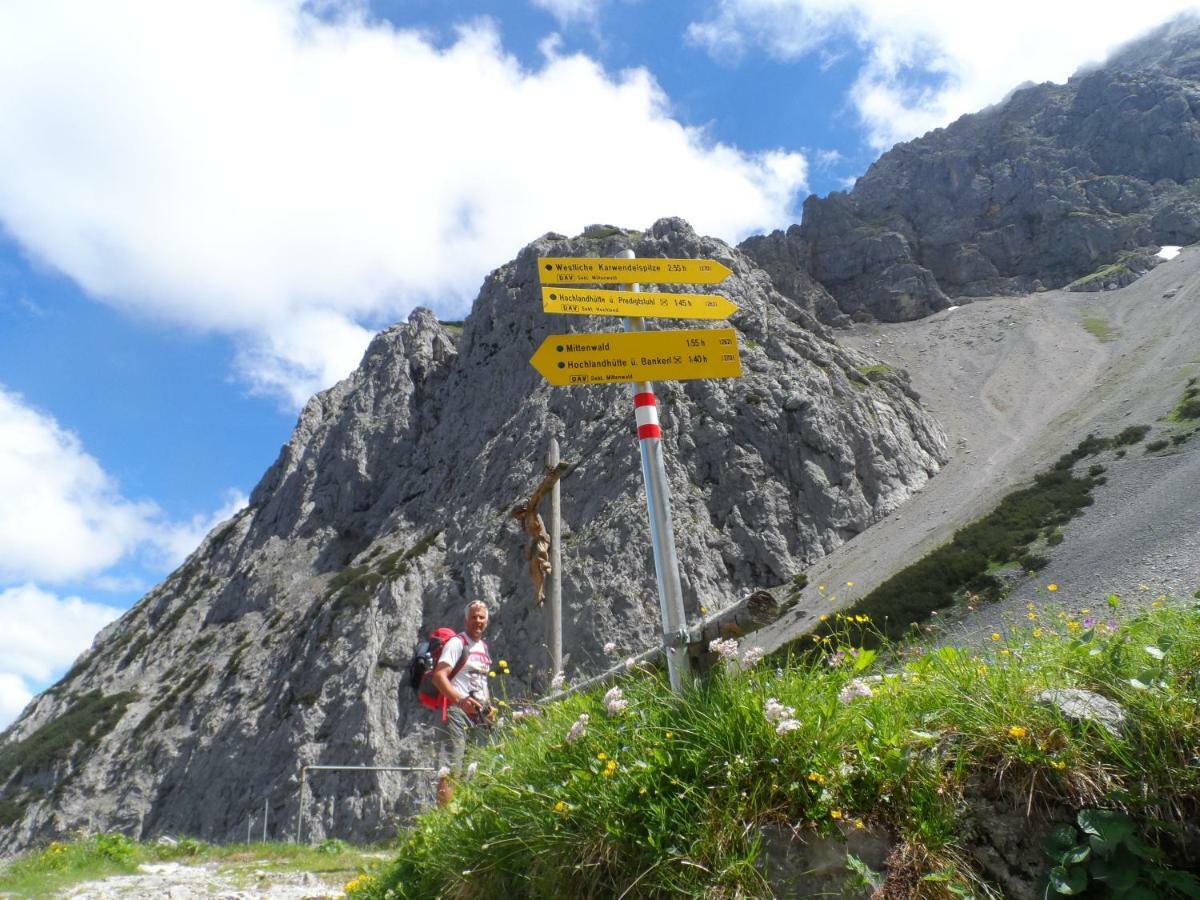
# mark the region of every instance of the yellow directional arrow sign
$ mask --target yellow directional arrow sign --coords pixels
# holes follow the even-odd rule
[[[689,294],[658,292],[612,291],[584,288],[542,287],[543,312],[559,314],[596,315],[640,317],[662,317],[713,320],[727,319],[739,308],[725,297],[713,294]]]
[[[735,330],[723,329],[552,335],[545,339],[529,362],[554,386],[673,380],[683,380],[740,377],[741,367]]]
[[[632,283],[717,284],[733,273],[730,269],[715,260],[702,259],[622,258],[541,258],[537,261],[541,284],[557,284]]]

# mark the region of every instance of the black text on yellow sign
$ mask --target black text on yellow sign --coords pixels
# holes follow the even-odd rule
[[[722,329],[551,335],[544,340],[530,360],[531,364],[551,385],[558,386],[741,377],[741,366],[735,329]]]
[[[738,307],[726,298],[715,294],[696,294],[603,290],[588,288],[542,287],[543,312],[555,314],[598,315],[630,317],[660,317],[705,320],[725,320],[737,311]]]
[[[717,261],[709,259],[617,258],[602,258],[538,257],[538,275],[542,284],[628,284],[633,283],[656,284],[717,284],[733,273],[730,269]]]

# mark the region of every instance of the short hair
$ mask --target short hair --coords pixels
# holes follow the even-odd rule
[[[464,613],[465,617],[469,617],[472,609],[476,607],[481,607],[490,614],[490,611],[485,601],[476,599],[469,602],[467,605]]]

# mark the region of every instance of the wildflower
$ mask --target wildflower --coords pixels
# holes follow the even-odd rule
[[[832,809],[830,813],[831,818],[835,820],[841,820],[843,817],[843,812],[839,809]]]
[[[860,819],[855,819],[853,823],[855,828],[860,830],[865,828],[864,822]]]
[[[1083,608],[1079,611],[1081,615],[1086,615],[1090,613],[1090,608]]]
[[[826,662],[829,667],[837,667],[844,661],[845,657],[844,651],[839,651],[827,658]]]
[[[1029,734],[1025,727],[1015,725],[1008,728],[1008,734],[1012,737],[1019,739],[1023,739]]]
[[[783,735],[793,730],[799,729],[802,725],[797,720],[789,718],[779,722],[775,730],[778,735]]]
[[[988,671],[988,667],[986,664],[982,664],[977,667],[978,674],[982,675],[986,675]]]
[[[828,621],[829,617],[828,614],[823,614],[819,617],[819,621],[823,622]]]
[[[1041,628],[1035,628],[1032,633],[1034,638],[1041,638],[1043,633]]]
[[[1006,656],[1010,655],[1010,650],[1006,648],[999,650],[1000,655]]]
[[[824,784],[825,779],[822,775],[816,772],[811,772],[806,776],[808,780],[817,784]]]
[[[501,659],[498,663],[499,668],[504,669],[508,669],[508,664],[506,660]]]
[[[1027,613],[1027,618],[1031,621],[1037,620],[1037,614],[1031,611]]]
[[[664,736],[666,740],[671,740],[674,736],[672,731],[667,731]]]
[[[624,664],[624,668],[628,671],[633,669],[636,665],[636,660],[632,657],[630,657],[625,660]]]
[[[854,586],[854,582],[852,581],[847,581],[846,584],[847,587],[852,587]]]
[[[608,757],[606,753],[602,751],[596,755],[597,760],[604,761],[608,759]]]
[[[743,668],[747,669],[751,668],[761,661],[767,652],[761,647],[756,646],[749,649],[743,654],[741,662]]]
[[[991,635],[991,641],[997,641],[1001,640],[1001,634],[994,632]]]
[[[586,730],[589,719],[589,715],[583,712],[571,727],[565,739],[566,743],[571,744],[586,735]]]
[[[1080,630],[1080,622],[1072,620],[1066,623],[1069,631],[1074,632]]]
[[[621,714],[628,706],[628,701],[623,698],[623,690],[619,687],[614,687],[605,694],[604,702],[610,717],[615,717]]]
[[[553,807],[554,812],[564,816],[568,811],[569,807],[563,800],[558,800]]]
[[[822,593],[826,590],[826,586],[823,584],[819,584],[818,587],[819,592],[823,592]]]
[[[868,698],[873,696],[870,686],[862,680],[856,678],[851,681],[839,692],[838,701],[844,705],[848,705],[855,699],[861,697]]]
[[[706,606],[700,606],[699,611],[702,616],[707,614],[708,610]]]
[[[1028,610],[1032,611],[1036,608],[1034,603],[1030,602],[1028,602],[1026,606]]]
[[[614,652],[616,648],[616,642],[610,641],[604,644],[602,649],[604,653],[609,654]]]
[[[558,672],[552,679],[550,683],[550,691],[559,691],[564,687],[565,679],[565,674],[562,672]]]
[[[1054,583],[1050,583],[1052,584],[1047,585],[1047,590],[1051,592],[1056,592],[1058,589],[1058,585]]]
[[[611,777],[616,772],[618,765],[616,761],[611,759],[607,762],[603,773],[604,777]]]
[[[1082,625],[1083,629],[1088,630],[1093,628],[1097,625],[1097,620],[1093,617],[1089,616],[1082,621]]]
[[[1151,604],[1152,609],[1157,609],[1163,607],[1163,602],[1160,600],[1154,600]]]
[[[519,721],[525,718],[537,717],[541,715],[540,711],[531,707],[524,707],[524,708],[516,710],[512,713],[512,717],[515,721]]]
[[[447,778],[450,774],[450,770],[448,766],[443,766],[438,769],[437,774],[438,778]]]
[[[490,670],[488,673],[488,677],[491,678],[495,678],[497,674],[495,670]]]
[[[738,642],[734,639],[722,639],[718,638],[712,640],[709,645],[709,651],[718,655],[722,661],[730,660],[736,657],[738,650]]]
[[[1143,591],[1143,592],[1151,590],[1149,586],[1145,584],[1139,584],[1138,586],[1139,590]]]
[[[774,723],[784,719],[789,719],[794,717],[795,713],[795,708],[783,706],[776,698],[770,697],[764,705],[764,716],[768,722]]]
[[[473,779],[478,769],[478,761],[473,761],[468,766],[464,775],[464,780],[469,781]]]
[[[1054,760],[1051,764],[1053,768],[1061,771],[1066,769],[1066,763],[1060,760]]]

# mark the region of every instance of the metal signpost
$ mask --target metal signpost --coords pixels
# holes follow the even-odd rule
[[[734,329],[646,331],[644,316],[713,320],[727,317],[738,308],[719,295],[641,292],[640,283],[673,284],[717,284],[732,272],[716,261],[689,259],[637,259],[631,249],[614,258],[538,258],[538,269],[542,285],[600,283],[631,284],[629,291],[543,287],[543,308],[548,313],[625,316],[625,333],[549,335],[535,353],[530,363],[552,385],[631,383],[647,499],[648,514],[662,618],[663,640],[672,691],[682,693],[692,681],[686,658],[687,628],[674,537],[669,492],[652,381],[739,377],[742,368]]]

